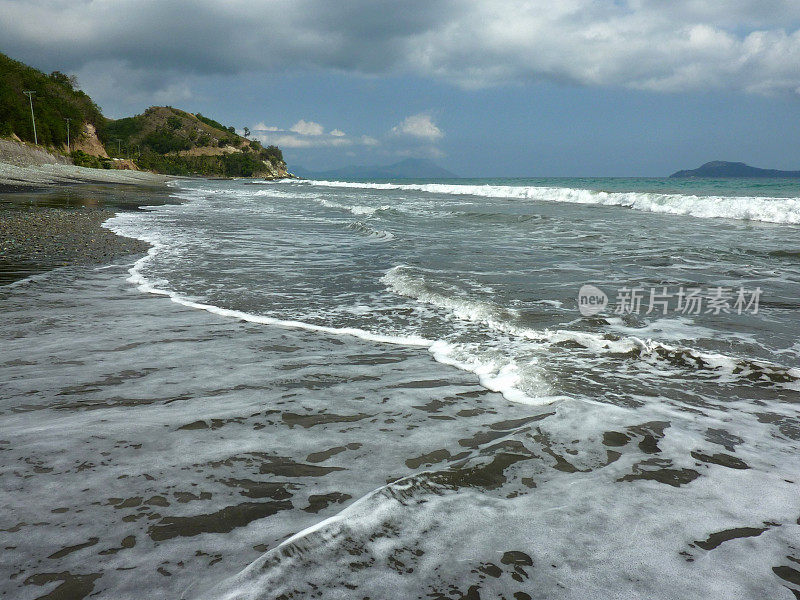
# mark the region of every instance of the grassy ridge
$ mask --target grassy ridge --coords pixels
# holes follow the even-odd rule
[[[106,145],[109,155],[130,158],[141,168],[176,175],[200,174],[224,176],[252,176],[265,172],[266,162],[274,166],[284,163],[281,150],[274,146],[263,147],[258,141],[247,139],[237,135],[233,127],[226,127],[211,119],[167,106],[150,108],[140,115],[108,122],[105,130],[108,141]]]
[[[28,97],[22,93],[25,89],[36,91],[33,99],[39,145],[60,146],[66,144],[67,132],[65,118],[71,119],[70,134],[74,140],[82,130],[81,123],[88,122],[95,126],[99,136],[102,140],[106,121],[97,105],[84,92],[74,89],[75,80],[57,71],[48,75],[0,53],[0,131],[0,137],[15,134],[23,140],[33,142],[34,138]]]

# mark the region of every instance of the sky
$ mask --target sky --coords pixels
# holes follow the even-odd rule
[[[800,0],[338,0],[0,0],[0,52],[48,72],[56,69],[77,76],[80,85],[112,119],[141,113],[149,105],[168,105],[203,114],[281,148],[289,165],[319,171],[354,164],[388,164],[407,157],[428,158],[464,177],[579,176],[662,176],[712,160],[741,161],[768,168],[800,169]]]

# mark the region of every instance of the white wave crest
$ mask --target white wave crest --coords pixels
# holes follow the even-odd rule
[[[701,218],[721,218],[789,224],[800,224],[800,198],[709,196],[653,193],[649,192],[608,192],[583,189],[531,186],[493,185],[361,183],[337,181],[308,181],[309,185],[329,187],[387,190],[405,190],[450,195],[516,199],[580,204],[624,207],[647,212],[691,216]]]
[[[628,355],[636,357],[642,367],[648,364],[672,370],[701,370],[714,375],[720,383],[732,383],[750,377],[788,389],[796,389],[800,382],[800,369],[787,367],[774,363],[704,351],[686,346],[634,335],[621,335],[564,329],[532,329],[515,323],[518,312],[475,299],[450,295],[432,290],[417,269],[404,265],[399,265],[389,270],[382,279],[390,291],[445,310],[458,319],[478,323],[496,332],[525,340],[529,348],[546,357],[553,349],[564,343],[576,344],[594,355]],[[503,361],[491,356],[483,356],[465,345],[436,342],[428,349],[437,360],[477,374],[483,386],[494,391],[498,391],[511,401],[538,404],[556,399],[547,397],[552,393],[536,363],[527,363],[522,370],[513,358],[507,356]]]
[[[565,397],[548,395],[546,388],[539,388],[540,394],[529,395],[518,388],[521,381],[514,363],[480,359],[457,345],[451,345],[439,340],[430,340],[414,335],[387,335],[358,328],[319,325],[298,320],[289,320],[224,308],[211,304],[195,301],[169,289],[167,281],[150,281],[142,272],[143,267],[157,256],[159,252],[169,251],[169,243],[158,236],[142,230],[138,217],[135,213],[120,213],[105,222],[103,226],[120,235],[145,241],[152,245],[147,255],[138,260],[129,271],[128,281],[136,286],[143,292],[168,297],[171,301],[187,307],[202,310],[222,316],[260,324],[308,331],[339,336],[350,336],[373,342],[424,348],[428,350],[437,361],[475,374],[485,388],[501,393],[508,401],[538,405],[551,403]]]
[[[334,208],[347,211],[357,216],[371,216],[380,211],[392,208],[391,206],[378,206],[356,205],[349,205],[343,204],[323,198],[314,198],[321,204],[329,208]]]
[[[390,241],[394,239],[394,236],[391,232],[372,228],[368,224],[363,221],[356,221],[347,225],[348,229],[358,232],[372,238],[382,241]]]

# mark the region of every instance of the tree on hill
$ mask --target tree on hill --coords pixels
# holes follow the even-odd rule
[[[74,77],[55,71],[49,75],[12,59],[0,53],[0,135],[8,136],[14,134],[26,141],[34,141],[33,127],[31,120],[29,100],[23,91],[34,91],[33,101],[38,142],[46,146],[60,146],[66,143],[67,133],[66,118],[70,119],[73,139],[80,135],[79,123],[89,123],[93,125],[102,139],[105,120],[96,104],[83,91],[76,89],[77,82]]]

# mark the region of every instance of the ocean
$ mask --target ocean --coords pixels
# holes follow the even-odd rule
[[[4,509],[2,590],[8,598],[34,599],[60,589],[63,597],[256,599],[341,598],[509,598],[800,598],[800,183],[790,180],[573,179],[415,180],[411,181],[175,181],[169,203],[117,214],[103,226],[152,245],[147,257],[96,267],[58,269],[0,289],[4,318],[0,358]]]

